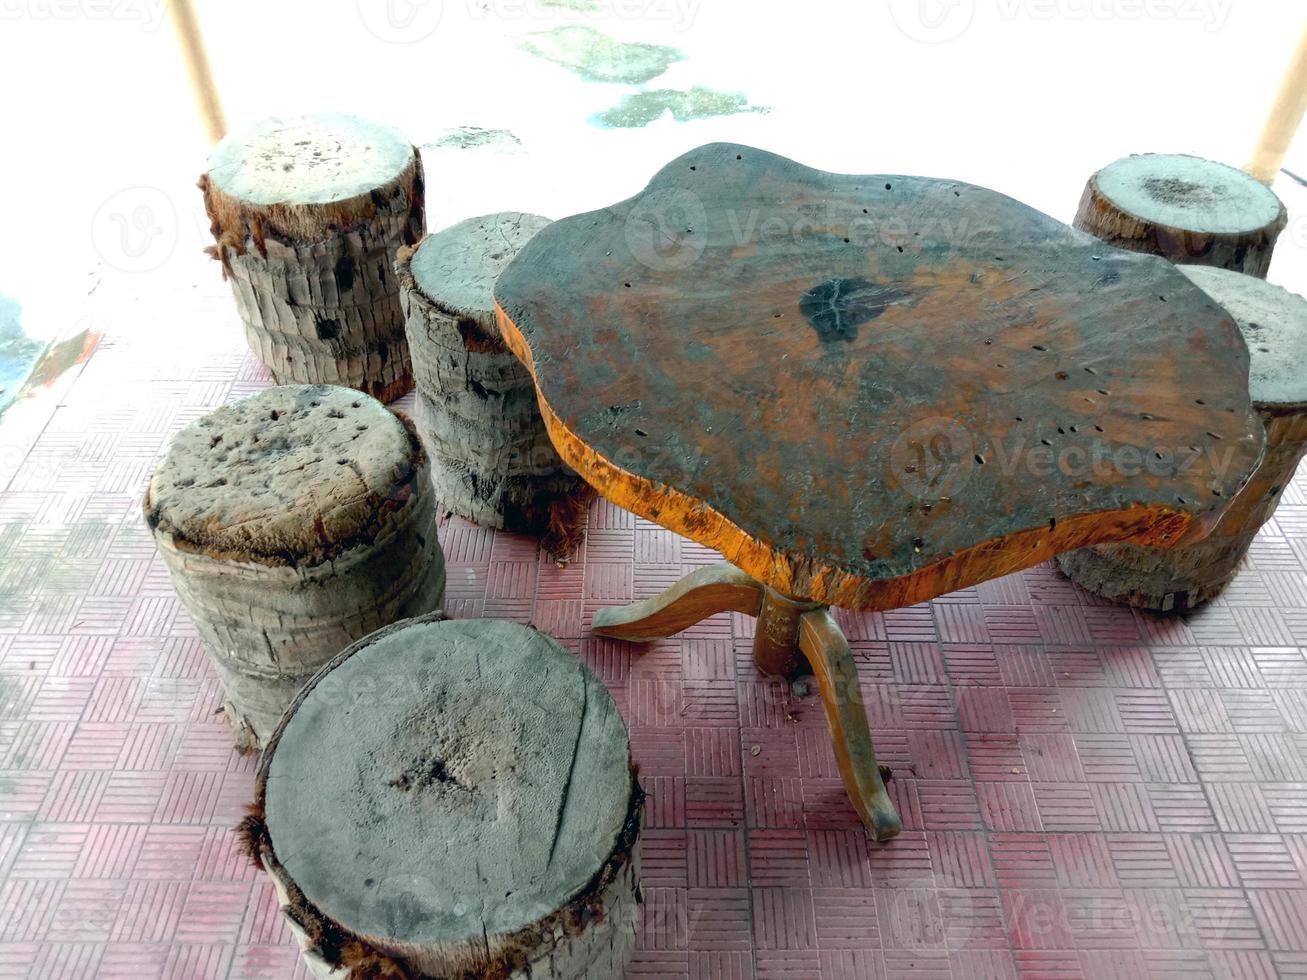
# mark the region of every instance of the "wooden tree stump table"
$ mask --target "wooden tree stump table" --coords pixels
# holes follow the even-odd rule
[[[613,502],[721,552],[732,564],[698,571],[657,598],[595,615],[594,632],[635,641],[669,635],[714,612],[732,610],[761,617],[753,654],[765,673],[811,669],[821,691],[844,784],[867,827],[882,840],[901,828],[879,773],[852,657],[827,605],[874,611],[908,605],[1048,560],[1060,551],[1106,540],[1169,546],[1192,540],[1213,526],[1263,451],[1264,435],[1248,401],[1248,355],[1234,323],[1168,261],[1110,248],[1002,195],[964,183],[911,177],[831,175],[743,145],[713,144],[689,152],[663,168],[643,192],[610,208],[558,221],[536,235],[499,279],[495,294],[503,335],[534,375],[546,424],[561,457]]]
[[[1091,176],[1085,188],[1073,226],[1120,248],[1160,255],[1176,263],[1204,265],[1265,277],[1278,236],[1287,223],[1287,212],[1275,193],[1241,170],[1197,157],[1172,154],[1138,154],[1117,160]]]
[[[145,517],[177,591],[198,630],[221,681],[227,711],[240,749],[260,748],[303,683],[348,644],[393,621],[441,608],[444,600],[445,573],[425,455],[410,425],[368,396],[335,386],[288,386],[268,389],[208,414],[178,433],[151,479],[144,500]]]
[[[286,713],[259,764],[255,804],[242,829],[248,851],[271,876],[311,966],[319,976],[543,980],[619,980],[636,931],[641,795],[632,765],[627,730],[605,686],[578,659],[545,634],[506,621],[447,621],[435,614],[381,630],[342,653],[313,678]]]
[[[1267,432],[1267,450],[1260,464],[1212,532],[1192,545],[1162,550],[1127,544],[1099,545],[1058,555],[1059,568],[1073,581],[1097,595],[1154,611],[1180,611],[1192,608],[1217,596],[1234,579],[1259,529],[1272,517],[1307,448],[1307,299],[1249,275],[1191,265],[1181,271],[1237,320],[1251,353],[1250,394]]]
[[[229,135],[218,144],[200,181],[215,243],[210,249],[229,279],[250,347],[279,382],[328,383],[357,388],[387,403],[410,390],[412,381],[398,285],[392,266],[396,249],[420,240],[425,229],[423,169],[418,151],[394,129],[350,116],[322,114],[301,117],[264,119],[245,131]]]
[[[587,505],[595,496],[587,484],[562,462],[550,441],[537,406],[533,380],[518,358],[504,346],[495,318],[493,291],[495,280],[529,238],[549,224],[549,219],[513,211],[472,218],[427,237],[414,249],[401,249],[396,263],[416,386],[415,421],[432,460],[433,483],[442,506],[476,523],[539,536],[548,552],[566,559],[581,542]]]

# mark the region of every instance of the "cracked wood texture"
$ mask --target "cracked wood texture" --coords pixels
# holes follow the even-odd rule
[[[225,709],[241,749],[261,747],[304,682],[346,645],[395,620],[439,609],[444,602],[445,574],[426,459],[411,425],[365,394],[334,386],[274,387],[205,415],[177,435],[150,481],[144,501],[145,518],[177,592],[191,616],[222,683]]]
[[[504,346],[496,323],[492,289],[498,276],[529,238],[550,223],[548,218],[517,212],[504,212],[472,218],[424,238],[415,249],[401,248],[395,262],[415,383],[414,418],[431,460],[433,484],[443,507],[479,524],[540,536],[547,551],[563,559],[571,555],[582,541],[585,510],[594,493],[557,455],[541,419],[532,378],[518,358]]]
[[[377,631],[337,657],[305,687],[279,727],[259,765],[256,810],[264,814],[266,833],[255,845],[316,965],[365,971],[391,960],[412,976],[618,980],[634,942],[641,795],[634,779],[627,729],[608,690],[592,672],[548,635],[513,623],[494,620],[453,621],[436,614]]]
[[[536,377],[543,416],[562,458],[612,501],[713,548],[754,577],[787,595],[864,610],[901,607],[1041,562],[1066,549],[1108,540],[1171,546],[1210,530],[1261,455],[1265,436],[1248,400],[1248,353],[1232,318],[1163,258],[1115,250],[1001,194],[953,180],[829,174],[747,146],[711,143],[664,166],[642,193],[608,208],[559,220],[535,236],[498,280],[495,294],[503,337]]]
[[[1090,592],[1153,611],[1186,610],[1214,598],[1235,578],[1258,531],[1274,514],[1307,449],[1307,378],[1302,370],[1307,361],[1307,299],[1250,275],[1199,266],[1186,266],[1181,271],[1236,318],[1250,350],[1250,394],[1267,432],[1267,449],[1259,466],[1210,534],[1194,544],[1161,551],[1127,544],[1095,546],[1058,555],[1059,566],[1067,576]]]
[[[208,251],[223,264],[252,350],[280,382],[327,383],[349,386],[388,402],[410,390],[412,379],[398,284],[392,265],[396,249],[420,240],[425,229],[423,169],[419,152],[397,130],[355,117],[334,113],[287,118],[271,117],[224,138],[215,149],[200,183],[215,243]]]
[[[1176,263],[1209,266],[1265,278],[1277,238],[1287,222],[1287,211],[1274,192],[1241,170],[1198,157],[1175,154],[1137,154],[1117,160],[1089,177],[1073,225],[1117,247],[1162,256]]]

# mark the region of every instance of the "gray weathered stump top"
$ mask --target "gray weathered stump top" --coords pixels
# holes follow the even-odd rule
[[[611,856],[628,815],[631,798],[629,743],[625,726],[605,686],[547,635],[507,621],[416,621],[375,632],[344,653],[309,684],[265,755],[260,771],[270,841],[287,873],[322,913],[356,934],[394,943],[434,944],[502,937],[552,914],[588,885]]]
[[[364,195],[396,179],[413,162],[414,150],[410,142],[395,128],[336,112],[301,116],[264,118],[243,131],[228,134],[216,147],[209,159],[208,177],[226,194],[252,205],[289,204],[328,204]]]
[[[314,564],[356,545],[369,543],[385,515],[407,502],[414,473],[422,458],[421,449],[405,424],[376,400],[357,391],[328,385],[274,387],[213,411],[178,433],[150,482],[144,505],[149,526],[172,535],[179,545],[218,556],[280,564]]]
[[[1251,398],[1257,405],[1290,408],[1307,404],[1307,299],[1257,277],[1217,268],[1185,265],[1178,268],[1237,321],[1249,349],[1249,381]]]
[[[1272,191],[1242,171],[1226,165],[1193,156],[1173,154],[1141,154],[1122,158],[1101,169],[1096,175],[1098,190],[1123,211],[1152,224],[1203,233],[1226,234],[1254,231],[1272,223],[1280,212],[1280,201]]]
[[[469,219],[426,237],[411,259],[411,271],[420,290],[431,302],[448,315],[470,319],[488,335],[499,336],[495,321],[493,290],[498,277],[527,241],[551,222],[545,217],[517,212],[503,212]]]

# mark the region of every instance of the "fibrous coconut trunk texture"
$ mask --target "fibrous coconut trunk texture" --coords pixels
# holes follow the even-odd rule
[[[393,129],[349,116],[317,115],[287,119],[267,118],[245,132],[228,136],[218,145],[200,182],[215,244],[209,248],[230,282],[250,347],[279,382],[327,383],[356,388],[386,402],[411,389],[412,378],[393,262],[397,248],[420,240],[425,229],[423,168],[418,150]]]
[[[146,518],[178,594],[196,626],[222,683],[225,707],[241,750],[261,747],[304,682],[348,644],[393,621],[441,608],[444,598],[445,574],[427,462],[411,425],[369,397],[337,386],[274,387],[211,413],[180,432],[152,478],[144,502]]]
[[[540,416],[534,382],[522,364],[501,342],[495,318],[492,290],[499,273],[533,234],[550,222],[538,216],[507,212],[468,220],[428,237],[414,250],[401,250],[397,264],[415,381],[415,421],[432,459],[433,485],[442,506],[476,523],[542,536],[545,549],[565,559],[579,546],[591,490],[557,455]]]

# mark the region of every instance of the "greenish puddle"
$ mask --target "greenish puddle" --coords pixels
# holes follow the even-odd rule
[[[490,129],[473,126],[462,126],[448,130],[430,144],[424,144],[424,148],[442,148],[471,149],[483,147],[512,148],[521,146],[521,141],[512,131],[505,129]]]
[[[770,107],[751,105],[745,96],[739,93],[722,92],[696,86],[687,90],[661,89],[638,92],[625,96],[616,106],[590,117],[593,124],[605,128],[630,128],[646,126],[668,111],[677,122],[741,113],[767,113]]]
[[[673,63],[684,59],[684,54],[676,48],[655,44],[622,42],[588,26],[565,26],[531,34],[529,40],[523,42],[522,48],[528,52],[570,70],[586,81],[634,84],[643,83],[663,73]]]

